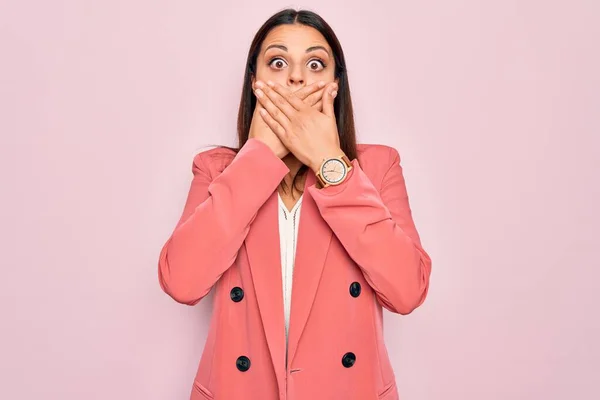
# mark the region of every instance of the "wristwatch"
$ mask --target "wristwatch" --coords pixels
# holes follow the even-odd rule
[[[346,178],[349,171],[353,168],[350,161],[346,155],[343,154],[337,157],[333,157],[324,159],[315,174],[318,181],[322,187],[341,184]]]

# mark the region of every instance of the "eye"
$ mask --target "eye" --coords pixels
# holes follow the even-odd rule
[[[311,59],[313,60],[309,61],[309,69],[314,72],[316,72],[320,71],[326,67],[326,64],[320,59]],[[317,68],[313,68],[316,64]],[[319,67],[320,65],[320,69]]]
[[[268,64],[268,65],[272,67],[275,66],[275,69],[282,69],[288,64],[281,58],[278,57],[271,59]]]

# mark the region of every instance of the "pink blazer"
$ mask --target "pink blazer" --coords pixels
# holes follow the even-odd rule
[[[421,304],[426,297],[431,269],[431,259],[422,247],[412,217],[398,152],[393,147],[371,144],[358,144],[358,159],[352,160],[353,167],[343,184],[318,189],[313,171],[308,171],[300,219],[293,281],[288,354],[286,359],[283,297],[279,243],[277,186],[290,170],[262,141],[250,138],[237,154],[227,149],[215,148],[195,155],[192,166],[193,178],[182,216],[160,253],[158,268],[160,287],[177,302],[194,306],[214,288],[213,312],[207,340],[191,390],[191,400],[217,399],[286,400],[397,400],[396,380],[383,339],[382,307],[399,314],[408,314]]]

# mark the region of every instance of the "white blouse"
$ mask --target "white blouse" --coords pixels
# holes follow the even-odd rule
[[[288,335],[291,305],[292,281],[297,239],[301,205],[303,197],[303,193],[293,206],[292,210],[288,210],[280,195],[278,196],[279,200],[279,226],[281,255],[282,275],[284,305],[285,325],[286,347],[286,355],[287,351]]]

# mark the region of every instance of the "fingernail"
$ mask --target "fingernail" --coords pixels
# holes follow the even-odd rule
[[[271,80],[267,81],[267,83],[270,87],[274,87],[275,84],[271,81],[269,81]]]
[[[320,81],[318,84],[319,89],[320,88],[323,88],[326,84],[324,81]]]
[[[332,97],[336,97],[337,93],[338,92],[334,90],[332,93]]]
[[[255,93],[257,96],[262,98],[263,97],[263,93],[262,90],[258,89],[257,90],[256,88]]]
[[[255,84],[255,86],[259,88],[263,88],[264,86],[264,85],[261,81],[257,81]]]

